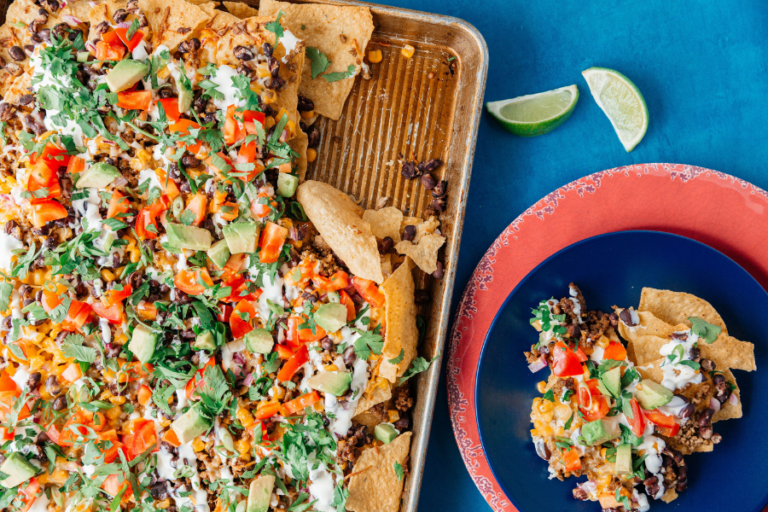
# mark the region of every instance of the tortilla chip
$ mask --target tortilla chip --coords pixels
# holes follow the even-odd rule
[[[153,33],[152,45],[155,49],[160,45],[166,45],[172,53],[178,46],[182,42],[193,37],[197,30],[203,27],[212,18],[202,9],[184,0],[139,0],[139,7],[146,15]]]
[[[356,415],[353,419],[354,422],[359,425],[365,425],[371,431],[378,425],[383,422],[378,415],[373,413],[369,410]]]
[[[298,173],[300,181],[303,181],[305,177],[308,163],[307,159],[308,139],[307,135],[299,128],[299,134],[295,137],[289,140],[288,143],[291,148],[299,154],[296,164],[298,168]]]
[[[379,374],[383,377],[394,383],[398,377],[403,375],[416,355],[419,335],[416,323],[415,286],[409,261],[407,259],[380,287],[381,292],[385,295],[386,301],[385,323],[386,327]],[[387,360],[399,358],[402,353],[402,358],[398,364],[391,363]]]
[[[756,370],[753,343],[743,342],[729,336],[720,336],[710,345],[703,342],[698,343],[702,358],[710,359],[715,362],[717,369],[723,370],[727,368],[750,371]],[[669,343],[670,339],[656,336],[639,336],[633,343],[633,347],[637,364],[643,365],[660,357],[659,351],[663,345]]]
[[[396,244],[401,241],[401,225],[403,217],[402,211],[394,207],[386,207],[378,210],[366,210],[363,215],[363,219],[367,221],[371,226],[373,233],[377,238],[382,239],[390,236]]]
[[[61,18],[62,16],[67,15],[73,16],[84,22],[89,19],[89,14],[93,7],[89,0],[71,0],[67,2],[66,6],[56,13],[57,17]],[[95,5],[101,2],[93,2]]]
[[[392,254],[385,254],[381,256],[381,265],[383,276],[387,279],[392,273]]]
[[[225,0],[224,5],[229,12],[230,13],[240,19],[243,19],[260,15],[259,14],[259,10],[244,3],[238,2],[226,2]]]
[[[675,488],[671,487],[667,489],[666,490],[661,499],[664,503],[669,503],[673,501],[678,498],[678,495]]]
[[[30,94],[31,90],[32,74],[31,70],[14,79],[7,91],[4,92],[3,100],[7,103],[17,105],[23,95]]]
[[[737,402],[735,405],[728,401],[721,405],[720,410],[713,414],[712,423],[734,418],[741,418],[743,414],[742,404],[740,396],[740,391],[735,378],[731,371],[726,369],[723,372],[725,379],[736,387],[732,392],[737,398]]]
[[[630,327],[620,320],[618,325],[621,336],[628,341],[633,341],[642,336],[651,335],[665,338],[677,331],[686,331],[691,328],[685,324],[671,325],[661,320],[650,312],[642,311],[636,311],[639,321],[637,326]],[[615,309],[617,316],[623,310],[621,309]]]
[[[272,0],[260,0],[259,16],[277,16],[281,10],[285,15],[280,21],[295,36],[304,41],[307,47],[314,47],[324,54],[330,63],[323,73],[347,72],[349,65],[355,68],[353,76],[329,83],[319,75],[313,79],[311,62],[308,58],[303,68],[299,94],[313,100],[315,113],[337,121],[340,117],[346,100],[354,84],[354,77],[359,73],[363,63],[364,52],[374,29],[373,20],[369,8],[365,7],[312,4],[294,4]]]
[[[662,320],[670,324],[675,325],[683,323],[690,327],[689,317],[697,317],[722,328],[723,332],[727,334],[727,329],[722,318],[710,303],[689,293],[661,290],[645,287],[642,291],[639,307],[639,311],[649,311]]]
[[[97,33],[96,28],[100,23],[105,21],[110,24],[114,24],[113,17],[114,13],[119,9],[123,9],[127,6],[127,1],[119,0],[107,0],[89,10],[88,19],[90,26],[88,40],[97,40],[101,38]]]
[[[371,391],[366,391],[359,401],[355,409],[354,417],[367,411],[380,403],[388,401],[392,396],[391,386],[387,385],[385,386],[375,385]]]
[[[305,212],[325,241],[344,262],[354,275],[380,283],[384,281],[376,241],[369,224],[362,219],[363,209],[354,203],[350,197],[332,186],[311,180],[305,182],[298,187],[297,198],[304,208]]]
[[[212,3],[208,1],[210,0],[185,0],[188,2],[194,5],[200,6],[205,4],[208,3]],[[218,5],[218,2],[216,2],[216,5]]]
[[[408,255],[418,265],[420,269],[431,275],[437,269],[438,251],[446,241],[445,237],[435,234],[427,234],[420,239],[417,245],[409,241],[401,241],[395,247],[398,253]]]
[[[239,19],[233,15],[225,11],[214,8],[219,4],[216,2],[207,2],[198,6],[205,11],[211,18],[206,24],[205,27],[218,32],[218,31],[230,26],[234,23],[238,23]]]
[[[346,509],[355,512],[395,512],[399,510],[404,481],[398,477],[395,471],[395,464],[404,465],[410,449],[411,432],[407,432],[400,435],[389,444],[364,450],[355,465],[354,472],[349,481],[349,496],[346,502]]]

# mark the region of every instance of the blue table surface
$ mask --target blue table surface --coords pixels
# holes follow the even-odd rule
[[[534,139],[517,138],[502,130],[485,111],[482,116],[468,202],[453,303],[453,311],[476,265],[498,234],[526,208],[551,191],[575,179],[600,170],[636,163],[668,162],[692,164],[730,173],[768,190],[768,129],[767,18],[762,0],[669,2],[665,0],[476,0],[384,0],[397,6],[458,17],[474,25],[483,35],[491,53],[485,101],[500,100],[577,84],[582,95],[572,117],[554,132]],[[436,407],[420,503],[420,511],[486,511],[490,509],[468,476],[457,448],[449,421],[444,370]],[[645,96],[650,114],[650,126],[644,139],[632,153],[625,153],[610,124],[591,97],[580,72],[594,65],[617,69],[632,79]]]

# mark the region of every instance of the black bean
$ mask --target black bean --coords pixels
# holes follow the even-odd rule
[[[200,49],[201,45],[200,39],[196,38],[192,38],[179,44],[178,51],[184,54],[187,53],[194,52]]]
[[[182,291],[177,289],[176,292],[176,301],[181,304],[186,304],[190,303],[192,299],[190,297],[188,294]]]
[[[434,210],[438,212],[442,212],[445,210],[446,204],[444,200],[439,198],[434,198],[430,204],[430,205]]]
[[[385,254],[391,252],[394,247],[394,240],[390,237],[386,237],[378,242],[378,249],[380,253]]]
[[[410,425],[410,417],[408,412],[403,412],[398,420],[394,424],[395,428],[401,432],[408,429]]]
[[[688,485],[687,470],[687,466],[679,466],[677,469],[677,481],[676,490],[679,492],[685,491]]]
[[[53,410],[58,411],[65,409],[67,406],[67,400],[65,396],[60,396],[54,400],[52,407],[53,407]]]
[[[694,347],[692,347],[689,352],[690,358],[692,360],[696,362],[700,361],[701,353],[699,349]]]
[[[693,404],[689,403],[678,413],[679,417],[683,419],[691,417],[695,410],[695,406]]]
[[[160,98],[165,99],[172,98],[176,96],[176,94],[173,88],[168,86],[167,87],[163,87],[159,89],[158,94]]]
[[[441,161],[438,159],[431,159],[427,161],[418,164],[418,168],[419,172],[424,173],[429,173],[435,170],[441,165]]]
[[[190,154],[186,154],[181,158],[181,162],[185,169],[189,169],[198,167],[202,163],[199,159]]]
[[[60,4],[59,4],[58,0],[40,0],[40,4],[46,7],[52,12],[56,12],[59,8]]]
[[[587,500],[588,496],[588,492],[580,487],[577,487],[573,489],[573,496],[576,500],[583,501]]]
[[[45,29],[39,30],[37,33],[42,40],[46,42],[50,42],[50,29],[46,28]]]
[[[181,183],[181,184],[179,188],[182,193],[191,193],[191,187],[189,182],[185,180]]]
[[[27,386],[32,390],[35,390],[40,385],[42,376],[40,372],[33,372],[29,377],[27,382]]]
[[[61,393],[62,388],[57,379],[56,375],[50,375],[47,379],[45,384],[47,392],[52,395],[56,396]]]
[[[264,54],[267,58],[271,58],[273,54],[273,48],[269,43],[265,42],[266,43],[263,43],[262,47]]]
[[[192,329],[187,329],[182,331],[181,330],[180,336],[182,339],[189,340],[193,340],[197,337]]]
[[[270,57],[267,62],[268,66],[268,70],[269,70],[272,77],[277,78],[279,75],[279,63],[278,59],[271,57]]]
[[[705,371],[706,372],[710,372],[715,370],[716,366],[715,362],[710,359],[705,359],[700,360],[701,369]]]
[[[432,190],[432,196],[435,198],[444,198],[447,193],[448,182],[444,180],[440,180]]]
[[[307,134],[308,140],[308,147],[314,148],[318,146],[320,142],[320,131],[315,125],[311,125],[305,130]]]
[[[444,266],[443,262],[437,260],[436,265],[436,270],[432,273],[432,277],[436,278],[437,279],[442,279],[444,276]],[[578,326],[574,325],[575,326],[578,330]]]
[[[415,290],[415,300],[416,304],[422,305],[427,304],[431,302],[431,295],[428,291],[423,289]]]
[[[43,244],[45,248],[49,249],[53,249],[54,248],[58,245],[57,240],[52,236],[48,236],[45,240]]]
[[[168,493],[167,486],[166,482],[164,480],[156,483],[149,488],[150,492],[153,497],[157,500],[163,500],[168,497]]]
[[[407,161],[402,164],[401,174],[404,178],[409,180],[414,179],[417,175],[417,171],[414,162]]]
[[[415,238],[416,232],[416,227],[413,225],[408,225],[404,228],[403,238],[404,239],[402,240],[411,241]]]
[[[125,9],[120,8],[115,11],[113,15],[113,19],[115,23],[120,23],[124,22],[128,15],[129,14],[127,10]]]
[[[128,280],[128,284],[130,284],[133,290],[137,290],[141,286],[143,282],[143,276],[141,271],[135,271],[129,276]]]
[[[437,183],[433,176],[431,174],[427,173],[422,175],[421,180],[422,185],[425,189],[430,190],[434,189]]]
[[[643,482],[646,492],[649,496],[655,496],[659,493],[660,489],[659,480],[657,476],[652,476],[648,478]]]
[[[638,325],[634,321],[631,314],[630,310],[626,309],[625,309],[620,312],[619,316],[622,322],[629,327],[632,327]]]
[[[250,49],[241,45],[239,45],[234,48],[233,53],[236,58],[242,61],[248,61],[252,60],[255,56],[254,52]]]
[[[350,346],[343,352],[342,357],[345,365],[350,366],[354,363],[356,359],[356,355],[354,351],[354,347]]]
[[[300,112],[306,112],[314,110],[314,104],[312,100],[303,96],[299,95],[298,100],[297,110]]]
[[[285,85],[285,80],[279,77],[272,77],[265,81],[264,85],[267,89],[274,90],[281,90]]]
[[[14,118],[15,108],[11,104],[3,102],[4,103],[0,103],[0,121],[7,122]]]
[[[334,346],[332,341],[331,340],[328,336],[325,336],[320,342],[322,349],[330,351],[333,347]]]

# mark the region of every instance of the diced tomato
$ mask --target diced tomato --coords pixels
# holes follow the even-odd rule
[[[105,292],[104,295],[107,301],[107,305],[112,305],[120,303],[131,295],[133,291],[131,284],[123,284],[122,289],[118,290],[115,288],[110,289]]]
[[[205,291],[206,287],[201,282],[206,284],[209,288],[213,286],[213,282],[207,269],[203,268],[195,270],[182,270],[175,275],[174,282],[175,286],[184,292],[190,295],[200,295]]]
[[[180,447],[181,443],[175,431],[171,428],[165,432],[163,437],[163,441],[167,442],[175,447]]]
[[[292,415],[296,414],[297,412],[301,412],[307,407],[312,405],[321,399],[320,395],[317,391],[313,391],[283,404],[283,406],[287,414]]]
[[[229,322],[233,309],[232,305],[224,304],[218,304],[219,312],[217,315],[217,320],[221,322]]]
[[[622,343],[617,341],[611,341],[604,351],[604,359],[607,359],[621,361],[625,360],[627,356],[626,350]]]
[[[326,286],[325,291],[336,291],[346,289],[349,285],[349,276],[344,270],[340,270],[336,272],[329,278],[330,284]]]
[[[307,346],[303,344],[283,366],[277,374],[277,380],[283,382],[291,379],[301,366],[305,364],[309,359]]]
[[[339,290],[340,299],[340,303],[346,306],[347,310],[347,321],[349,322],[355,319],[356,315],[355,305],[354,302],[348,294],[343,290]]]
[[[127,213],[132,209],[128,198],[117,190],[114,190],[108,206],[107,218],[114,218],[123,213]]]
[[[122,60],[126,53],[125,47],[121,44],[119,46],[110,44],[102,40],[103,41],[97,41],[94,46],[94,55],[97,61],[117,61]]]
[[[175,181],[167,176],[166,172],[162,169],[157,169],[156,171],[159,181],[163,188],[163,192],[168,198],[171,201],[180,195],[180,191]]]
[[[152,204],[141,209],[137,215],[135,226],[136,231],[140,238],[147,239],[156,239],[158,235],[158,227],[157,220],[161,213],[167,209],[170,203],[170,199],[167,195],[163,195],[159,200]]]
[[[385,303],[385,298],[384,294],[380,292],[378,287],[374,281],[358,277],[354,277],[352,280],[354,286],[358,293],[369,303],[376,308],[382,307]]]
[[[46,189],[47,194],[41,197],[36,197],[34,193],[30,202],[34,204],[42,202],[42,200],[55,198],[61,196],[61,190],[59,181],[57,175],[47,163],[42,159],[38,159],[30,172],[27,184],[27,190],[30,192],[35,192],[42,189]]]
[[[101,412],[96,412],[84,411],[83,416],[90,427],[97,432],[101,432],[106,425],[106,420],[105,415]]]
[[[117,106],[129,110],[138,110],[147,111],[149,110],[152,98],[152,91],[122,91],[124,92],[117,92],[118,100]]]
[[[59,444],[60,433],[58,428],[55,425],[51,424],[46,431],[46,432],[48,436],[55,444]]]
[[[584,372],[581,361],[573,349],[569,347],[562,342],[557,342],[552,350],[553,372],[556,376],[563,377],[582,375]]]
[[[657,410],[643,410],[643,414],[645,418],[656,426],[656,430],[662,435],[669,437],[675,437],[679,431],[680,426],[672,416],[663,414]]]
[[[643,413],[636,399],[632,398],[630,401],[632,412],[632,418],[626,418],[632,431],[637,437],[642,437],[645,429],[645,422]]]
[[[90,305],[94,312],[101,318],[107,319],[112,325],[119,325],[123,323],[124,315],[124,306],[120,303],[114,304],[111,306],[104,306],[101,302],[97,301]]]
[[[309,328],[303,328],[298,330],[299,338],[302,342],[306,343],[307,342],[318,341],[324,338],[327,334],[325,330],[318,325],[314,325],[314,331]],[[304,321],[304,319],[301,320]]]
[[[284,345],[280,344],[276,344],[275,349],[278,354],[278,358],[282,360],[287,360],[291,358],[295,353],[288,347]]]
[[[62,372],[61,377],[69,383],[73,383],[78,380],[82,377],[82,372],[79,363],[72,363]]]
[[[111,474],[104,481],[101,486],[101,487],[105,492],[114,497],[118,496],[122,490],[123,492],[121,502],[128,502],[132,496],[132,488],[130,484],[123,475]]]
[[[213,162],[213,158],[209,155],[205,160],[206,165],[207,165],[214,171],[216,175],[223,179],[227,183],[232,183],[225,175],[225,169],[219,169]],[[219,157],[223,159],[227,166],[232,167],[232,161],[227,155],[220,151],[221,152],[216,153]],[[230,169],[227,173],[227,174],[232,170]]]
[[[575,353],[580,362],[585,362],[590,359],[589,358],[584,352],[581,347],[580,345],[578,348],[577,346]]]
[[[251,293],[247,292],[248,287],[252,287],[254,286],[251,281],[247,280],[240,274],[236,274],[235,276],[230,277],[224,281],[225,286],[231,287],[232,291],[229,296],[221,299],[220,300],[224,302],[238,302],[242,300],[251,301],[256,301],[263,292],[260,288]],[[236,257],[241,255],[232,255]]]
[[[610,409],[608,402],[598,389],[597,384],[597,379],[589,379],[580,384],[578,390],[579,406],[579,410],[582,414],[585,421],[594,421],[606,416]]]
[[[259,258],[261,263],[273,263],[277,261],[288,234],[288,229],[272,222],[267,222],[262,231],[259,246]]]
[[[76,174],[82,172],[85,168],[85,161],[82,157],[72,156],[69,161],[67,168],[67,174]]]
[[[660,426],[656,428],[657,432],[661,435],[672,438],[676,436],[679,432],[680,428],[679,424],[675,423],[675,425],[671,427],[662,427]]]
[[[15,381],[11,377],[6,367],[0,374],[0,392],[11,391],[17,391],[18,387]]]
[[[243,116],[244,126],[248,135],[257,135],[256,123],[260,124],[263,130],[265,122],[265,114],[262,112],[248,110],[243,112]]]
[[[565,469],[568,472],[573,472],[577,471],[581,469],[581,464],[579,452],[575,447],[570,447],[566,450],[561,450]]]
[[[285,338],[286,344],[294,348],[300,347],[300,340],[298,332],[298,327],[302,320],[297,316],[290,316],[287,320],[287,324],[285,334]]]
[[[227,261],[225,265],[225,270],[235,274],[241,271],[248,256],[244,253],[240,253],[238,254],[232,254]]]
[[[257,407],[256,413],[254,415],[254,419],[259,420],[263,420],[271,417],[280,412],[282,407],[280,403],[276,402],[261,402]]]
[[[142,385],[139,390],[137,394],[137,398],[140,404],[140,405],[144,406],[150,403],[151,398],[152,394],[152,390],[146,385]]]
[[[168,118],[175,122],[179,121],[180,119],[179,105],[178,98],[165,98],[157,100],[157,104],[162,105],[163,110]]]
[[[264,165],[260,159],[258,159],[259,149],[256,141],[251,141],[240,146],[236,163],[239,164],[253,164],[255,167],[244,175],[239,174],[243,171],[238,171],[238,178],[245,182],[250,182],[265,169]]]
[[[260,192],[255,199],[251,200],[250,211],[259,219],[264,219],[269,215],[273,208],[277,208],[277,203],[273,200],[271,200],[269,195],[265,192]]]
[[[59,435],[57,443],[61,446],[70,447],[82,436],[86,436],[88,432],[87,426],[90,426],[88,421],[83,412],[84,411],[78,411],[69,418],[64,424]]]
[[[227,145],[232,145],[244,138],[245,138],[246,134],[244,129],[237,118],[241,119],[243,113],[236,113],[236,105],[231,105],[227,108],[223,132],[224,136],[224,140]]]
[[[146,363],[142,364],[138,361],[135,361],[127,363],[123,366],[123,371],[127,372],[128,380],[130,382],[148,377],[152,373],[154,368],[152,364]]]
[[[48,142],[39,156],[35,153],[30,154],[30,163],[35,165],[39,159],[46,163],[54,173],[57,173],[60,167],[67,167],[71,157],[67,154],[67,150],[60,147],[52,142]]]
[[[14,407],[22,392],[18,390],[16,391],[6,391],[0,392],[0,421],[5,421],[6,416],[12,412]],[[28,406],[24,404],[18,414],[18,420],[27,419],[30,415],[30,410]]]
[[[138,315],[140,319],[145,320],[155,320],[157,316],[157,308],[153,302],[141,300],[137,306],[136,310]]]
[[[215,358],[210,358],[206,363],[203,368],[197,370],[195,375],[187,383],[185,389],[186,395],[188,399],[196,400],[199,399],[193,395],[196,390],[201,388],[204,382],[203,375],[204,377],[204,372],[207,367],[211,367],[215,365]]]
[[[253,324],[256,314],[255,308],[253,306],[248,300],[241,300],[236,306],[231,316],[229,321],[233,336],[236,339],[241,338],[254,329]],[[248,320],[243,319],[244,315]]]
[[[221,218],[227,221],[233,221],[238,217],[239,213],[239,207],[236,203],[227,201],[221,205]]]
[[[17,512],[25,512],[29,511],[38,496],[42,494],[39,482],[34,476],[30,480],[20,486],[18,492],[19,498],[23,505]]]
[[[180,119],[168,127],[170,133],[179,133],[183,136],[189,135],[189,129],[196,129],[201,128],[199,124],[193,121],[186,119]],[[180,142],[177,142],[178,147],[185,146],[188,151],[194,155],[200,150],[202,143],[198,141],[196,144]]]
[[[103,33],[101,37],[103,41],[110,45],[121,45],[122,41],[119,36],[115,30],[108,30],[107,32]]]
[[[62,329],[70,332],[74,332],[80,329],[85,324],[89,317],[92,310],[91,305],[80,301],[72,300],[66,318],[62,324]]]
[[[153,452],[159,450],[157,436],[154,421],[142,418],[133,420],[133,444],[128,446],[128,450],[131,456],[128,458],[131,459],[137,457],[151,448]]]
[[[207,208],[207,195],[198,192],[190,201],[185,210],[186,211],[190,211],[194,216],[192,223],[192,225],[197,226],[205,220]]]
[[[138,30],[134,33],[130,40],[129,40],[127,36],[128,28],[116,28],[114,31],[119,38],[120,41],[127,47],[129,51],[133,51],[139,44],[145,35],[142,31]]]
[[[38,228],[44,227],[46,223],[61,219],[66,218],[68,214],[66,208],[58,202],[54,200],[42,200],[42,201],[32,206],[33,211],[32,213],[34,226]]]

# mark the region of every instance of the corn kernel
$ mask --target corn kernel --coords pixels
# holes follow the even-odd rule
[[[547,382],[542,380],[538,383],[537,384],[537,390],[538,392],[543,394],[546,390]]]
[[[170,500],[168,499],[164,499],[156,504],[157,508],[162,509],[168,509],[170,505]]]
[[[317,152],[316,150],[312,148],[308,148],[307,151],[306,157],[308,162],[312,162],[316,160],[317,156]]]
[[[265,90],[261,96],[260,96],[264,104],[271,104],[276,102],[277,100],[277,94],[273,91],[269,90]]]
[[[267,130],[271,129],[276,123],[274,117],[268,115],[265,119],[265,126]]]
[[[314,111],[312,110],[308,111],[302,111],[301,113],[301,117],[304,119],[311,119],[314,115]]]
[[[565,421],[571,416],[572,412],[570,407],[564,404],[559,404],[555,409],[555,417],[556,419]]]
[[[411,58],[414,54],[416,49],[412,46],[407,44],[402,48],[401,53],[405,58]]]
[[[112,282],[115,280],[115,276],[113,272],[106,268],[101,270],[101,275],[103,279],[107,282]]]
[[[251,445],[247,438],[242,438],[234,443],[235,448],[242,458],[250,458],[250,449]]]
[[[374,64],[382,61],[383,57],[381,50],[372,50],[368,52],[368,58],[369,62]]]
[[[204,450],[205,448],[205,443],[199,438],[197,438],[193,441],[192,446],[195,452],[199,452]]]
[[[395,409],[389,409],[391,410],[387,410],[388,418],[390,423],[394,423],[400,419],[400,417],[399,412]]]
[[[263,78],[270,77],[271,73],[266,65],[259,65],[256,70],[258,78]]]
[[[114,396],[109,399],[109,401],[114,405],[122,405],[126,402],[126,398],[123,396]]]
[[[170,71],[167,66],[164,66],[163,68],[159,70],[157,74],[158,78],[165,79],[170,75]]]
[[[603,335],[598,339],[597,344],[599,346],[603,348],[605,348],[609,345],[610,341],[607,337]]]
[[[122,411],[121,407],[117,406],[106,411],[105,414],[108,419],[114,419],[112,420],[119,418],[122,412]]]
[[[237,410],[236,415],[241,424],[245,427],[249,426],[253,423],[254,419],[251,413],[246,409],[240,406]]]

